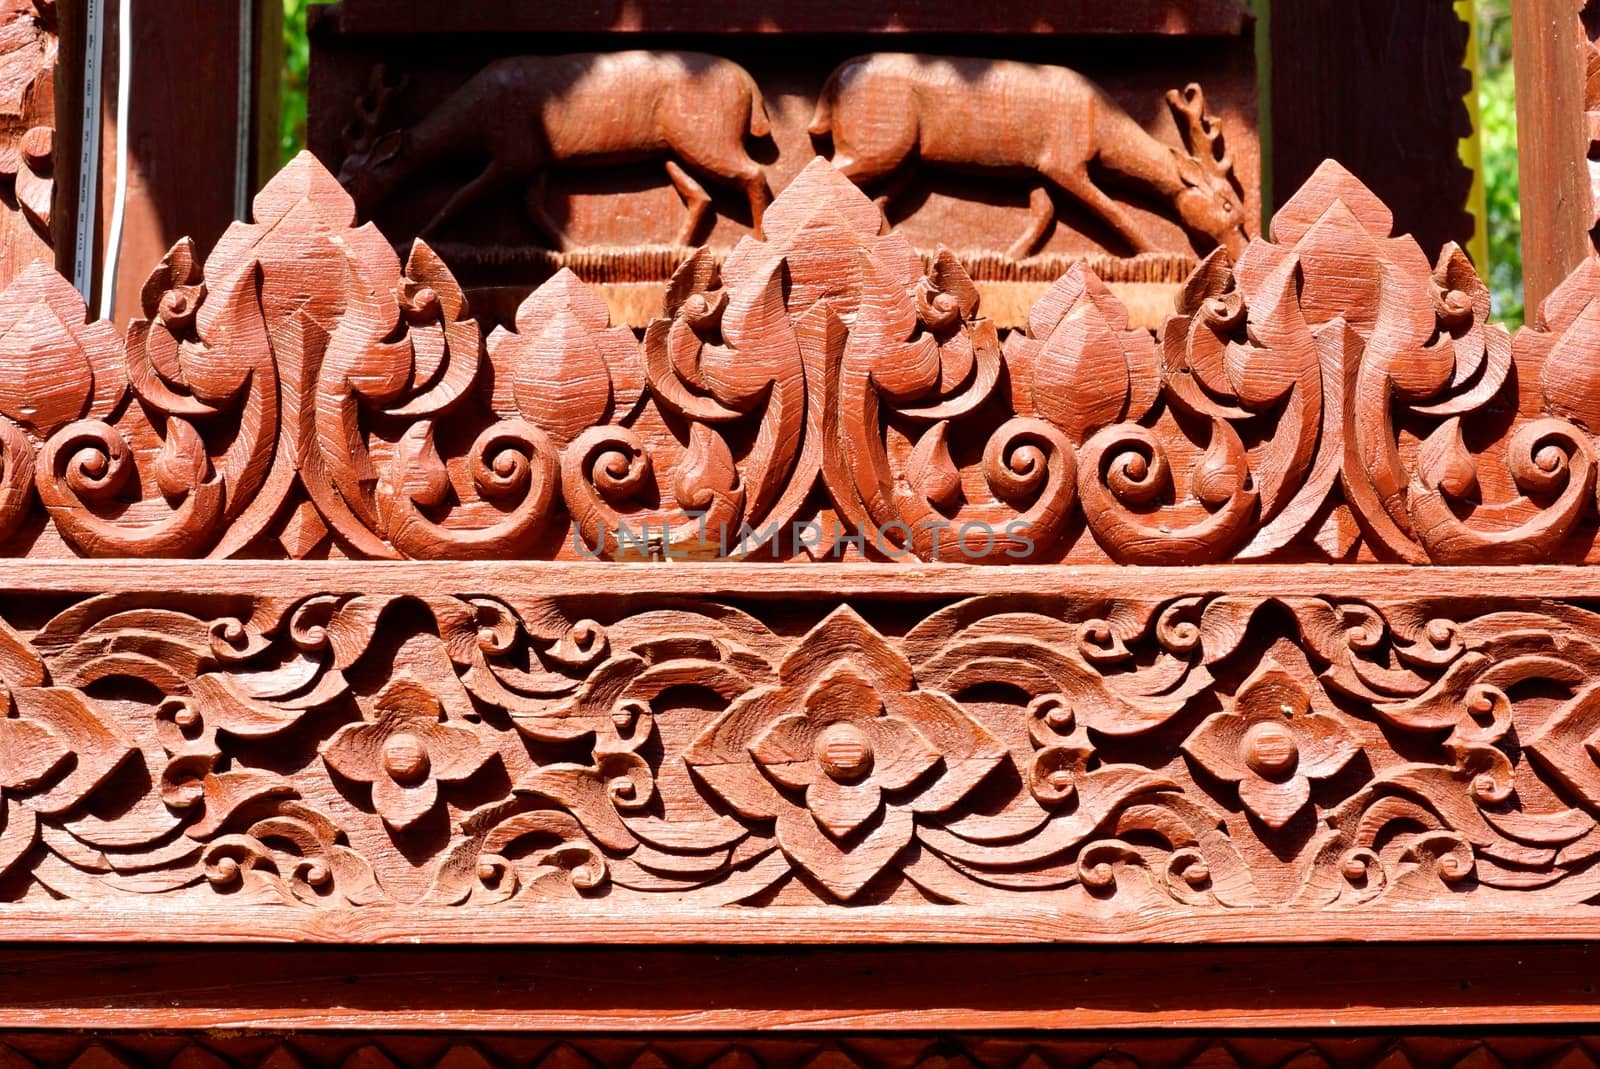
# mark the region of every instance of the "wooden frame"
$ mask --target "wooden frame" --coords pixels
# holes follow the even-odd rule
[[[1134,329],[1117,295],[1081,264],[1047,287],[1004,341],[958,256],[918,257],[861,192],[819,159],[769,206],[759,239],[682,257],[641,335],[617,324],[596,292],[562,271],[486,337],[447,268],[420,242],[401,261],[325,169],[304,155],[276,177],[204,260],[183,241],[154,266],[131,324],[90,323],[74,290],[41,263],[0,291],[0,915],[0,1055],[13,1069],[610,1066],[1060,1069],[1092,1064],[1589,1065],[1596,1049],[1589,941],[1600,934],[1600,503],[1596,487],[1600,266],[1581,263],[1514,337],[1489,321],[1487,290],[1454,245],[1431,262],[1378,198],[1334,163],[1320,168],[1237,259],[1207,257],[1158,333]],[[1438,1035],[1457,1021],[1505,1035]]]
[[[1600,766],[1593,757],[1600,636],[1587,569],[1484,566],[1588,558],[1596,512],[1587,326],[1594,269],[1577,272],[1515,339],[1484,321],[1488,297],[1458,249],[1430,268],[1361,185],[1330,164],[1230,269],[1218,254],[1197,273],[1159,341],[1127,327],[1114,297],[1081,267],[1053,286],[1002,350],[953,257],[922,268],[861,194],[820,160],[772,206],[764,240],[684,263],[641,343],[568,273],[537,290],[484,349],[445,268],[419,242],[405,272],[316,162],[304,156],[269,185],[205,268],[180,244],[145,287],[148,322],[81,326],[75,294],[42,268],[0,293],[0,345],[30,384],[0,404],[16,579],[6,625],[5,914],[40,939],[289,937],[341,941],[961,941],[1534,938],[1595,932]],[[64,563],[61,555],[520,558],[482,563],[218,560],[203,564]],[[1389,560],[1413,567],[1292,568],[1278,562]],[[841,532],[825,551],[785,525]],[[981,449],[961,449],[966,423],[994,428]]]

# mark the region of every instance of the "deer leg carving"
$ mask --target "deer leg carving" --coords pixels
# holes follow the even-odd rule
[[[517,176],[517,169],[509,166],[499,160],[492,160],[477,177],[455,192],[421,232],[423,236],[431,236],[446,222],[456,217]]]
[[[1040,184],[1031,191],[1029,200],[1031,215],[1029,228],[1008,250],[1008,255],[1014,260],[1026,259],[1038,247],[1055,216],[1055,206],[1048,186]]]
[[[901,164],[885,176],[875,187],[874,202],[885,217],[885,230],[891,225],[890,214],[891,205],[909,188],[915,176],[915,169],[907,164]]]
[[[1094,183],[1086,170],[1046,170],[1045,175],[1112,227],[1129,242],[1136,254],[1152,250],[1152,244],[1124,207],[1110,197]]]
[[[682,247],[691,245],[709,210],[711,199],[705,188],[675,161],[668,159],[665,164],[667,174],[683,201],[686,209],[685,219],[675,242]]]
[[[771,192],[764,174],[758,169],[754,178],[746,178],[743,183],[750,207],[752,220],[752,229],[758,239],[764,237],[763,226],[764,212],[771,200]]]
[[[671,167],[677,166],[680,174],[704,196],[705,192],[684,172],[691,171],[703,178],[710,178],[724,184],[735,186],[745,193],[750,205],[753,230],[760,236],[764,211],[771,197],[763,168],[743,152],[742,146],[730,152],[724,146],[702,143],[692,137],[675,138],[670,144],[677,160],[669,164],[669,176],[673,175]],[[688,203],[689,197],[678,177],[673,176],[673,183]]]
[[[548,200],[548,169],[540,168],[535,172],[525,197],[525,208],[530,219],[534,225],[557,251],[565,250],[570,243],[564,228],[550,212]]]

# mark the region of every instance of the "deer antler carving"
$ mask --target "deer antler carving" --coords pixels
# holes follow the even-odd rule
[[[1234,162],[1225,145],[1220,120],[1208,112],[1202,87],[1196,83],[1191,83],[1182,90],[1169,90],[1167,98],[1176,116],[1183,121],[1180,130],[1194,162],[1199,164],[1209,178],[1232,184]]]
[[[398,131],[388,129],[388,122],[397,97],[409,83],[409,79],[403,76],[391,84],[385,66],[377,65],[370,73],[367,91],[357,98],[354,106],[355,116],[342,133],[342,142],[346,154],[371,153],[380,138],[389,133],[398,138]]]

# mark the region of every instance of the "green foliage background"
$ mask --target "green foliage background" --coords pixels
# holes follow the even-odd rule
[[[309,0],[283,0],[285,42],[280,137],[280,155],[282,163],[286,163],[306,144],[306,98],[309,55],[306,29]]]
[[[1514,85],[1509,8],[1509,0],[1476,0],[1479,38],[1479,85],[1480,135],[1486,195],[1489,278],[1496,315],[1510,328],[1522,323],[1524,315],[1520,242],[1521,234]]]
[[[1496,314],[1509,328],[1520,324],[1524,317],[1520,244],[1521,238],[1509,0],[1475,0],[1479,47],[1479,101],[1482,155],[1487,202],[1489,276]],[[308,4],[328,0],[284,0],[285,42],[280,150],[285,163],[305,144],[308,55],[306,24]]]

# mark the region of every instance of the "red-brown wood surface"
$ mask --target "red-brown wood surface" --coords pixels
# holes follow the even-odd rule
[[[842,6],[807,0],[779,5],[758,0],[727,4],[650,0],[640,3],[605,2],[571,7],[553,4],[524,4],[514,0],[478,0],[441,19],[436,5],[415,0],[343,0],[335,15],[350,33],[586,32],[768,33],[945,32],[994,34],[1016,33],[1237,35],[1250,20],[1249,4],[1237,0],[1050,0],[1015,9],[980,10],[948,0],[923,0],[915,4],[865,4]]]
[[[1003,329],[960,256],[917,251],[855,183],[905,147],[877,145],[902,82],[933,93],[902,60],[865,59],[825,92],[834,155],[806,164],[769,205],[741,137],[759,124],[755,82],[724,59],[679,82],[680,56],[615,61],[648,98],[614,136],[704,161],[747,196],[754,233],[729,249],[679,256],[642,333],[564,270],[486,330],[448,267],[422,242],[399,256],[309,155],[285,169],[207,255],[181,241],[152,269],[130,326],[91,322],[65,281],[41,265],[0,294],[0,621],[0,1053],[13,1069],[841,1067],[1164,1065],[1590,1065],[1600,888],[1600,639],[1594,346],[1600,266],[1580,265],[1515,337],[1488,321],[1487,291],[1455,246],[1428,257],[1375,195],[1337,164],[1322,165],[1248,243],[1218,199],[1230,169],[1199,89],[1168,97],[1181,140],[1103,134],[975,153],[984,113],[921,115],[914,154],[932,162],[1023,167],[1138,238],[1077,172],[1118,159],[1220,245],[1182,286],[1173,316],[1151,333],[1085,264],[1064,269]],[[1064,69],[976,64],[1031,113],[1115,114]],[[542,62],[507,80],[524,104],[552,93]],[[547,142],[584,111],[569,102],[540,119]],[[523,179],[526,145],[480,146]],[[692,232],[705,201],[673,175]],[[392,160],[376,121],[358,149]]]
[[[1350,944],[1313,947],[844,949],[769,947],[679,949],[636,948],[454,950],[411,946],[367,949],[142,947],[137,949],[11,948],[0,955],[0,1029],[204,1031],[211,1035],[342,1030],[380,1036],[420,1029],[466,1033],[650,1034],[654,1040],[734,1033],[871,1035],[962,1030],[1026,1036],[1077,1030],[1177,1037],[1196,1032],[1413,1029],[1593,1026],[1600,1017],[1595,998],[1595,950],[1577,945],[1382,946]]]
[[[1003,341],[965,267],[948,251],[921,260],[866,196],[825,160],[815,159],[768,210],[763,234],[722,257],[701,250],[680,264],[643,336],[616,324],[600,295],[564,269],[485,337],[450,270],[420,241],[402,263],[375,228],[354,226],[352,200],[314,159],[303,155],[257,196],[254,223],[235,223],[204,265],[191,242],[178,243],[150,276],[128,331],[82,322],[82,306],[63,279],[41,267],[0,292],[0,416],[7,462],[0,495],[4,553],[25,557],[728,558],[1164,564],[1385,561],[1456,564],[1587,561],[1595,557],[1595,366],[1586,358],[1596,266],[1580,267],[1515,338],[1488,320],[1488,292],[1458,247],[1446,247],[1433,266],[1372,193],[1330,162],[1274,218],[1274,240],[1253,239],[1236,266],[1219,250],[1192,275],[1158,337],[1131,326],[1125,305],[1087,266],[1075,265],[1046,289]]]
[[[897,39],[834,33],[796,50],[781,36],[670,37],[650,51],[613,51],[632,37],[499,33],[464,36],[446,53],[428,36],[349,32],[327,19],[313,32],[307,143],[353,193],[361,221],[371,219],[398,246],[422,233],[470,293],[481,318],[510,326],[517,302],[563,267],[633,299],[613,311],[618,324],[645,326],[671,273],[701,241],[719,258],[758,229],[760,211],[821,152],[876,198],[913,248],[930,257],[948,245],[986,292],[987,312],[1001,328],[1020,325],[1031,302],[1077,258],[1148,300],[1141,325],[1156,325],[1169,308],[1177,284],[1215,243],[1239,245],[1260,219],[1253,47],[1249,37],[925,37]]]
[[[0,294],[0,401],[4,510],[19,561],[0,587],[0,667],[10,714],[0,722],[0,912],[18,939],[389,942],[1192,942],[1584,938],[1599,930],[1598,580],[1587,566],[1595,523],[1594,265],[1573,273],[1515,339],[1487,321],[1487,291],[1456,248],[1430,265],[1370,191],[1329,163],[1232,265],[1220,251],[1197,271],[1159,336],[1130,327],[1117,299],[1082,266],[1055,283],[1003,343],[953,256],[922,263],[858,188],[818,159],[770,205],[761,239],[684,263],[641,339],[569,274],[557,275],[485,341],[448,270],[419,242],[405,265],[307,155],[275,178],[204,265],[183,242],[154,270],[128,331],[91,323],[65,282],[41,266]]]
[[[55,4],[49,0],[11,0],[0,5],[0,282],[9,282],[36,258],[52,262],[56,243],[62,232],[56,187],[56,162],[59,157],[55,84],[60,51],[59,26]]]
[[[1399,233],[1413,234],[1430,257],[1450,242],[1466,246],[1475,226],[1466,206],[1473,176],[1458,153],[1460,140],[1472,132],[1464,97],[1474,88],[1464,67],[1469,31],[1450,0],[1276,0],[1270,15],[1271,83],[1271,170],[1276,207],[1284,204],[1327,157],[1337,159],[1378,194],[1393,211]]]
[[[192,565],[178,587],[158,564],[20,564],[6,634],[13,717],[5,722],[7,919],[15,939],[650,942],[1537,940],[1593,935],[1594,761],[1582,740],[1592,733],[1593,581],[1575,569],[1219,569],[1189,572],[1178,594],[1160,569],[431,564],[367,566],[355,586],[348,565]]]
[[[1596,219],[1586,157],[1591,143],[1585,109],[1589,48],[1579,11],[1584,4],[1568,0],[1517,0],[1512,5],[1516,78],[1520,185],[1528,191],[1522,206],[1522,248],[1525,295],[1529,308],[1536,307],[1581,263],[1593,255],[1588,233]]]

